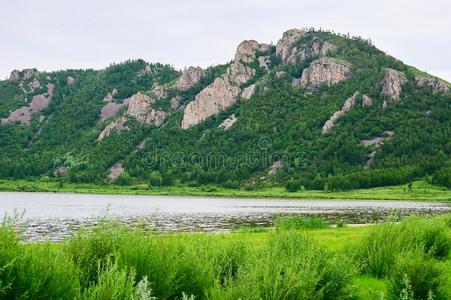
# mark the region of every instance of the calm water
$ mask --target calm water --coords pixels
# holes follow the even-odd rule
[[[430,215],[451,212],[451,203],[398,201],[321,200],[255,199],[243,199],[208,197],[150,196],[96,195],[71,194],[0,192],[0,216],[11,215],[16,211],[24,212],[23,222],[24,237],[30,240],[52,240],[57,241],[71,235],[82,225],[92,225],[97,223],[100,217],[106,216],[131,225],[140,223],[160,231],[227,231],[245,225],[268,226],[272,224],[274,217],[286,215],[320,216],[329,220],[344,220],[349,223],[368,223],[383,219],[396,210],[401,217],[413,214]]]

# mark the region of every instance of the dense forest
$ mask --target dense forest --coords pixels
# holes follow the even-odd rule
[[[254,76],[239,87],[242,91],[253,84],[255,91],[247,100],[240,96],[235,103],[186,130],[181,127],[185,108],[207,87],[226,77],[233,62],[207,68],[200,79],[188,88],[178,89],[176,83],[183,73],[169,65],[149,64],[142,60],[135,60],[109,66],[103,70],[70,70],[54,72],[31,71],[32,75],[0,81],[0,166],[0,178],[46,179],[76,182],[93,182],[101,184],[113,181],[118,184],[146,183],[150,186],[219,184],[229,188],[254,189],[263,186],[286,186],[288,190],[309,189],[339,190],[401,184],[425,177],[435,184],[451,187],[451,118],[451,94],[448,90],[449,84],[409,66],[379,50],[370,41],[310,29],[292,43],[289,50],[305,51],[294,61],[284,62],[274,44],[255,52],[252,60],[244,64],[255,72]],[[109,103],[120,104],[139,92],[151,96],[163,88],[164,92],[155,96],[152,115],[156,110],[167,116],[163,125],[147,124],[133,118],[127,118],[125,130],[114,132],[100,142],[98,134],[127,112],[124,105],[113,116],[101,121],[99,116],[106,104],[105,97],[110,94]],[[295,84],[324,53],[307,52],[319,41],[335,46],[326,56],[351,65],[351,75],[339,82],[312,87]],[[29,123],[5,121],[12,112],[30,104],[34,96],[46,93],[48,83],[54,84],[55,88],[48,107],[32,114]],[[388,67],[406,76],[398,98],[390,104],[380,85]],[[322,126],[354,95],[355,104],[335,121],[332,131],[325,134]],[[228,128],[220,125],[233,114],[237,120]],[[120,164],[120,174],[116,177],[111,175],[111,168]],[[418,84],[418,77],[429,79],[427,85]],[[441,83],[447,88],[438,92],[433,89]],[[371,105],[364,105],[364,98],[371,99]],[[267,61],[266,65],[261,63],[261,56]]]

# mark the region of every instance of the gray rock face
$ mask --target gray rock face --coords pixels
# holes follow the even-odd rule
[[[131,98],[126,98],[128,99],[124,99],[122,103],[108,102],[102,109],[100,115],[100,121],[102,122],[116,115],[123,107],[128,106],[131,100]]]
[[[114,97],[116,97],[118,92],[117,89],[114,89],[106,95],[103,100],[105,102],[109,102],[113,101]]]
[[[380,82],[381,90],[382,95],[387,98],[388,102],[395,103],[399,98],[402,89],[402,85],[406,83],[407,79],[405,75],[401,72],[394,70],[395,69],[385,68],[384,75]]]
[[[314,88],[322,86],[322,85],[331,86],[335,84],[348,78],[351,74],[351,69],[349,64],[341,60],[336,59],[332,58],[324,57],[319,59],[312,62],[308,68],[304,69],[300,81],[301,87],[312,87]]]
[[[355,105],[357,97],[359,96],[359,92],[355,92],[351,97],[347,99],[341,109],[341,110],[337,111],[327,120],[323,126],[322,130],[322,134],[325,134],[330,133],[335,125],[336,121],[352,108]]]
[[[270,56],[260,56],[258,57],[259,67],[261,68],[268,69],[268,67],[271,61],[270,58]]]
[[[373,101],[370,97],[366,95],[362,95],[362,107],[372,107],[373,103]]]
[[[256,86],[257,85],[253,84],[249,86],[245,88],[244,88],[241,94],[241,98],[246,99],[244,100],[249,100],[255,92],[256,90]]]
[[[233,114],[230,116],[221,123],[218,127],[219,128],[224,128],[222,129],[227,130],[239,119],[234,115],[236,114]]]
[[[335,45],[316,37],[307,43],[303,43],[298,45],[298,40],[304,36],[305,32],[301,30],[296,29],[292,29],[284,33],[282,38],[278,42],[276,47],[276,51],[277,55],[281,58],[282,62],[286,64],[294,64],[300,61],[304,60],[309,57],[316,56],[323,57],[337,50],[337,48]]]
[[[108,169],[108,176],[110,180],[114,181],[123,173],[124,169],[122,163],[115,163],[113,166]]]
[[[122,116],[118,119],[107,126],[102,132],[99,136],[98,140],[101,141],[108,137],[111,133],[115,132],[119,132],[129,129],[126,125],[127,120],[132,117],[142,124],[150,125],[161,126],[169,115],[169,114],[161,110],[157,110],[152,107],[155,101],[155,99],[148,96],[139,92],[132,96],[129,101],[127,112]]]
[[[181,126],[184,129],[197,125],[208,117],[212,116],[236,103],[237,100],[241,93],[240,85],[244,84],[254,76],[256,71],[241,62],[246,61],[251,61],[250,56],[255,52],[257,48],[263,49],[267,46],[257,46],[255,41],[244,41],[238,48],[235,60],[228,68],[223,76],[214,80],[214,82],[201,91],[195,98],[195,99],[186,106]]]
[[[21,71],[17,70],[13,70],[10,75],[9,80],[9,81],[16,82],[17,82],[21,80],[30,80],[33,76],[37,74],[39,72],[35,69],[25,69]]]
[[[393,137],[394,135],[394,131],[384,131],[382,135],[383,136],[377,136],[371,139],[363,140],[360,141],[360,144],[366,147],[370,146],[374,146],[377,148],[381,147],[385,141]]]
[[[137,76],[139,77],[152,74],[152,69],[150,65],[146,64],[146,66],[142,69],[137,72]]]
[[[286,62],[291,53],[291,50],[294,45],[298,39],[305,35],[305,31],[297,29],[291,29],[285,32],[284,31],[282,38],[277,42],[276,49],[276,54],[281,58],[282,62]]]
[[[178,110],[180,108],[181,104],[181,98],[180,96],[176,96],[170,99],[170,103],[171,109],[176,110]]]
[[[261,44],[254,40],[246,40],[242,42],[241,42],[238,47],[235,56],[234,61],[236,62],[251,63],[256,57],[256,53],[257,51],[264,52],[268,51],[270,49],[270,45],[265,44]]]
[[[31,118],[32,114],[39,112],[47,108],[51,102],[55,86],[54,84],[49,83],[47,89],[47,93],[39,95],[33,96],[32,100],[29,104],[18,109],[10,113],[8,117],[1,120],[2,124],[14,123],[18,122],[25,125],[29,125]]]
[[[272,176],[276,175],[279,170],[283,167],[283,163],[280,159],[279,161],[275,161],[271,166],[268,172],[268,176]]]
[[[68,85],[71,86],[75,84],[76,80],[74,77],[70,76],[68,76],[66,80]]]
[[[204,75],[204,73],[205,73],[203,69],[199,67],[194,67],[190,66],[189,68],[183,71],[181,77],[177,80],[176,84],[176,88],[182,90],[186,90],[192,87],[198,83]]]
[[[416,76],[415,79],[415,85],[418,87],[429,87],[432,89],[433,93],[446,93],[449,91],[449,87],[447,83],[441,80],[437,79],[436,80],[429,78],[420,76]]]

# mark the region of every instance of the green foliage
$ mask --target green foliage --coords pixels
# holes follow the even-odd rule
[[[301,217],[282,217],[275,220],[275,228],[282,230],[305,229],[314,229],[327,228],[330,226],[322,218],[318,217],[307,218]]]
[[[291,179],[287,181],[285,185],[285,189],[290,192],[294,192],[298,191],[301,187],[300,182],[296,180]]]
[[[331,87],[325,86],[309,91],[301,87],[292,87],[292,76],[298,78],[317,56],[308,56],[292,65],[282,64],[273,47],[261,55],[269,55],[271,59],[268,70],[259,66],[257,59],[247,64],[255,70],[255,77],[241,87],[256,83],[257,91],[249,101],[239,101],[234,105],[188,130],[180,130],[184,109],[174,110],[170,107],[170,99],[178,96],[182,105],[189,103],[203,89],[224,74],[229,64],[208,67],[204,76],[194,87],[183,91],[175,89],[173,85],[180,72],[167,65],[149,64],[142,60],[134,60],[112,65],[103,70],[71,70],[38,74],[41,85],[52,82],[57,86],[50,106],[43,112],[34,116],[30,126],[0,124],[0,178],[20,179],[46,176],[62,165],[70,171],[62,180],[79,183],[103,183],[108,181],[107,170],[118,161],[123,162],[128,176],[118,179],[118,184],[147,183],[154,187],[175,185],[196,186],[213,184],[234,188],[241,186],[251,189],[257,186],[286,186],[288,190],[298,191],[298,185],[311,189],[331,191],[403,184],[424,176],[432,176],[432,183],[450,187],[449,168],[444,166],[450,161],[451,145],[449,141],[451,99],[450,94],[432,93],[431,89],[415,87],[414,80],[417,71],[377,49],[370,42],[359,37],[344,36],[321,31],[310,30],[296,42],[299,47],[311,46],[314,41],[334,43],[338,49],[327,55],[351,63],[353,72],[351,78]],[[110,136],[99,144],[98,135],[112,120],[98,122],[105,95],[115,89],[119,92],[112,101],[120,102],[138,92],[150,93],[155,86],[167,87],[167,96],[157,99],[154,106],[171,113],[166,123],[159,128],[140,124],[134,120],[128,121],[129,130]],[[406,73],[409,82],[403,85],[400,101],[381,110],[384,99],[379,83],[385,68],[392,68]],[[22,92],[17,82],[0,81],[0,118],[26,103],[25,98],[30,97]],[[321,134],[322,125],[357,91],[373,99],[373,107],[363,107],[359,97],[356,105],[339,120],[331,133]],[[394,136],[384,141],[383,147],[362,147],[361,140],[383,136],[385,131],[394,131]],[[283,161],[283,166],[276,175],[269,178],[262,177],[276,160]],[[232,113],[239,118],[231,128],[226,131],[217,127]],[[374,150],[375,156],[367,171],[362,170]],[[67,85],[67,76],[76,77],[76,85]],[[279,77],[274,74],[283,70],[287,75]],[[142,150],[139,146],[145,139],[147,143]]]

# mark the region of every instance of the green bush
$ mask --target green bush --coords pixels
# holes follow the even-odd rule
[[[428,299],[429,294],[437,295],[442,279],[442,271],[436,260],[425,258],[421,251],[415,251],[404,254],[397,257],[395,266],[393,268],[390,283],[390,292],[395,297],[407,292],[415,299]]]
[[[295,192],[300,190],[301,186],[300,182],[292,179],[291,179],[287,181],[285,185],[285,189],[290,192]]]
[[[305,218],[303,217],[296,216],[294,217],[282,217],[275,220],[275,225],[276,229],[284,230],[301,229],[313,229],[328,228],[329,224],[320,217]]]

